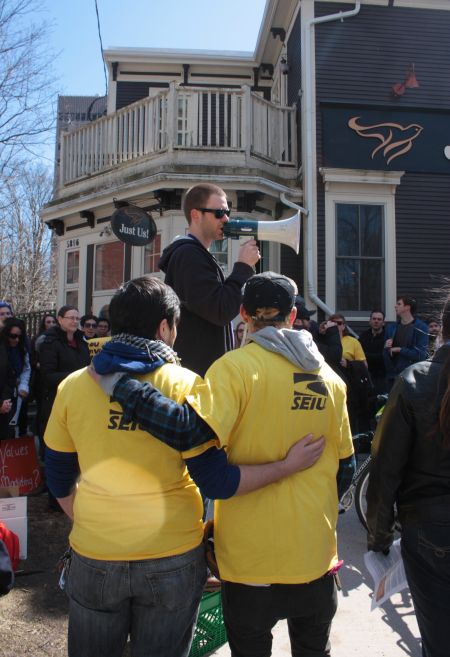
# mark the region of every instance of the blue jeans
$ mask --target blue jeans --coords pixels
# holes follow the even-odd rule
[[[422,653],[424,657],[448,657],[450,650],[450,508],[439,517],[403,526],[401,545],[405,570],[413,601],[422,641]],[[433,515],[441,515],[433,508]]]
[[[187,657],[191,643],[201,597],[206,579],[206,568],[203,544],[193,550],[179,555],[165,558],[139,561],[103,561],[86,558],[74,552],[72,558],[67,583],[67,592],[70,600],[69,609],[68,657],[121,657],[129,634],[130,636],[132,657]]]

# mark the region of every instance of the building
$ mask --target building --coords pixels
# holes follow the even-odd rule
[[[159,251],[186,228],[181,209],[182,192],[200,180],[211,180],[228,190],[234,212],[242,217],[273,221],[296,214],[282,202],[286,198],[303,207],[300,254],[275,242],[263,243],[263,269],[275,269],[295,278],[308,301],[324,311],[341,311],[358,326],[375,306],[386,309],[387,319],[393,319],[396,292],[415,296],[426,315],[429,292],[450,269],[450,0],[268,0],[254,53],[242,53],[121,48],[104,52],[109,72],[108,115],[61,136],[59,177],[52,202],[43,210],[43,218],[59,237],[58,303],[74,303],[83,311],[100,312],[121,280],[146,273],[157,274]],[[122,243],[111,234],[109,224],[115,200],[129,202],[151,211],[157,227],[157,238],[144,248]],[[216,254],[226,270],[237,255],[237,242],[230,240],[216,246]]]

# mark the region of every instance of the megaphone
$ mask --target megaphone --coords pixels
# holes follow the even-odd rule
[[[225,223],[223,227],[225,237],[229,237],[233,239],[237,239],[241,237],[252,237],[258,240],[269,241],[273,241],[284,244],[290,247],[298,254],[299,252],[300,227],[300,212],[287,219],[276,221],[259,221],[242,218],[237,217]]]

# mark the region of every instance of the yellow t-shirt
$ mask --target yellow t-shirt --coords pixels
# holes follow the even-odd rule
[[[356,360],[359,361],[366,361],[366,356],[362,347],[359,341],[353,337],[348,335],[346,335],[341,338],[342,350],[343,350],[342,357],[347,360],[352,361]]]
[[[109,342],[112,339],[109,335],[104,337],[98,337],[92,338],[87,340],[88,347],[91,360],[96,354],[100,352],[103,347],[105,343]]]
[[[184,453],[172,449],[139,428],[135,422],[124,424],[120,405],[110,400],[84,369],[73,373],[60,384],[45,434],[45,442],[53,450],[78,453],[81,474],[74,505],[74,523],[69,542],[80,555],[101,560],[135,560],[160,558],[185,552],[198,546],[202,540],[203,528],[202,518],[203,506],[199,491],[189,476],[183,458],[197,455],[212,446],[214,440]],[[149,380],[167,396],[182,403],[200,377],[188,370],[172,364],[166,364],[142,378]]]
[[[261,464],[284,458],[290,446],[307,433],[326,437],[326,446],[321,457],[313,467],[246,495],[215,502],[215,548],[221,575],[225,580],[242,583],[306,583],[323,575],[338,561],[335,530],[338,508],[336,477],[339,459],[351,456],[353,448],[345,400],[346,390],[342,379],[326,364],[316,371],[307,373],[280,355],[266,350],[253,342],[245,347],[228,353],[212,365],[206,374],[205,382],[196,388],[196,394],[188,397],[188,401],[216,432],[222,445],[226,446],[230,463],[238,464]]]

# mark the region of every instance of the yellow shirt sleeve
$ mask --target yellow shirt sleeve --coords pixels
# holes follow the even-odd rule
[[[76,449],[67,427],[66,417],[66,396],[64,391],[66,378],[58,387],[58,390],[47,425],[44,437],[44,441],[47,446],[55,451],[68,452],[76,452]]]

